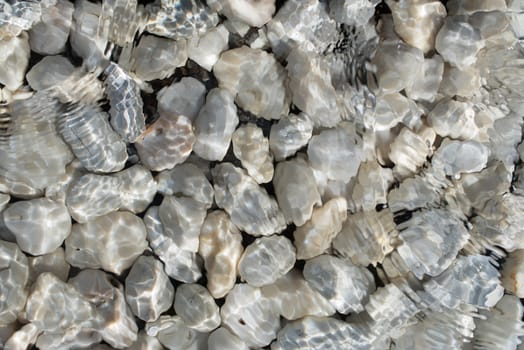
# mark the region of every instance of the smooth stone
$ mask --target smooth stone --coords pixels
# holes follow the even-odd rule
[[[173,168],[176,165],[184,162],[192,151],[195,141],[195,137],[190,119],[183,115],[173,117],[166,117],[162,116],[147,128],[143,134],[138,138],[135,144],[141,162],[149,169],[155,171],[160,171]]]
[[[0,293],[3,297],[0,300],[0,325],[6,325],[17,320],[18,315],[24,308],[26,304],[27,294],[26,286],[28,282],[29,274],[28,260],[15,243],[0,240],[0,264],[2,267],[2,272],[0,275]]]
[[[214,161],[221,161],[225,156],[231,142],[232,135],[239,122],[236,106],[233,101],[233,95],[227,90],[219,88],[214,88],[206,95],[206,102],[200,111],[194,123],[194,131],[196,139],[193,148],[194,153],[204,159]]]
[[[478,30],[465,21],[459,16],[451,16],[447,17],[436,38],[435,47],[438,52],[446,62],[461,69],[473,65],[476,61],[476,54],[485,46]]]
[[[372,61],[377,67],[376,76],[379,88],[385,93],[399,92],[404,89],[411,88],[420,77],[423,76],[424,60],[424,54],[422,50],[397,41],[387,42],[387,41],[380,44]]]
[[[4,67],[0,72],[0,83],[6,86],[9,90],[14,91],[23,85],[24,77],[29,62],[30,50],[28,36],[26,32],[22,32],[19,36],[2,38],[0,40],[0,64]]]
[[[232,333],[225,327],[220,327],[211,333],[208,339],[208,350],[220,350],[224,349],[235,350],[247,350],[249,349],[245,342],[244,342],[238,337]]]
[[[72,183],[78,180],[85,172],[85,170],[82,166],[79,160],[74,160],[67,165],[65,174],[60,177],[57,182],[52,185],[48,186],[45,191],[45,197],[50,199],[56,202],[65,203],[69,188]]]
[[[427,121],[437,134],[443,137],[448,137],[454,139],[462,139],[464,140],[473,139],[477,137],[479,133],[479,128],[476,123],[475,119],[476,115],[473,104],[469,102],[462,102],[447,98],[441,100],[429,113],[427,117]]]
[[[415,174],[426,162],[428,157],[432,152],[432,146],[437,134],[432,128],[423,127],[416,132],[413,131],[408,128],[402,128],[390,146],[389,158],[395,164],[394,171],[395,178],[404,178]]]
[[[499,279],[500,275],[497,269],[492,265],[493,261],[490,257],[478,255],[470,255],[466,256],[460,256],[454,260],[450,267],[440,274],[424,283],[424,291],[431,295],[445,308],[456,309],[463,305],[470,305],[479,308],[485,309],[492,308],[504,296],[504,290]]]
[[[65,259],[65,253],[63,248],[59,247],[54,251],[50,253],[43,255],[31,257],[28,258],[29,274],[29,280],[31,283],[35,281],[39,275],[45,272],[48,272],[52,273],[61,280],[65,282],[69,276],[70,266]]]
[[[212,71],[213,67],[219,59],[220,54],[228,48],[229,33],[225,26],[222,24],[216,27],[211,29],[201,36],[191,38],[188,42],[188,57],[195,62],[208,71]]]
[[[156,177],[156,181],[158,185],[158,192],[165,196],[176,195],[181,195],[193,198],[195,200],[205,205],[206,208],[210,208],[213,203],[214,191],[212,186],[203,171],[197,166],[193,164],[185,162],[176,166],[172,169],[160,172]]]
[[[350,202],[348,202],[348,208],[354,205],[354,209],[367,211],[374,210],[378,204],[385,204],[389,201],[387,197],[389,188],[394,183],[393,173],[391,169],[382,167],[375,161],[361,163],[359,170],[352,192]]]
[[[502,11],[506,11],[507,7],[506,1],[502,0],[452,0],[448,5],[449,11],[451,15],[470,14],[481,12],[485,12],[497,10]]]
[[[151,323],[147,323],[145,327],[146,333],[150,336],[156,337],[164,347],[170,350],[180,350],[199,349],[198,345],[199,341],[199,333],[196,331],[188,327],[179,316],[173,316],[163,315],[157,320]]]
[[[68,146],[58,134],[55,123],[63,111],[61,105],[57,99],[44,92],[38,92],[26,98],[12,101],[9,105],[10,118],[11,122],[9,136],[3,138],[0,150],[0,191],[23,198],[33,198],[42,196],[44,189],[58,181],[61,176],[65,174],[66,165],[70,163],[74,157]]]
[[[135,315],[139,318],[147,322],[151,322],[157,320],[161,314],[168,310],[171,306],[174,299],[174,288],[170,281],[168,276],[164,271],[164,267],[162,263],[151,256],[140,256],[135,261],[125,280],[125,297],[128,304]]]
[[[145,28],[148,32],[156,35],[173,39],[188,38],[201,35],[217,25],[219,20],[217,13],[209,8],[202,2],[194,0],[190,0],[182,3],[176,3],[176,7],[172,2],[156,3],[150,3],[146,5],[145,9],[148,16],[148,22]]]
[[[80,223],[85,223],[93,219],[113,212],[122,206],[122,199],[119,191],[120,183],[118,178],[110,176],[99,175],[88,173],[73,181],[69,187],[66,197],[66,205],[73,219]]]
[[[199,236],[202,225],[206,216],[206,209],[203,204],[189,197],[175,196],[165,196],[158,210],[161,222],[166,236],[170,237],[179,249],[191,252],[197,252],[199,247]]]
[[[21,201],[11,204],[3,213],[3,220],[8,229],[13,233],[20,248],[25,252],[35,255],[41,255],[50,253],[57,249],[69,235],[71,232],[71,218],[65,205],[45,198],[33,199],[35,200]]]
[[[361,162],[363,159],[363,153],[357,134],[351,134],[340,128],[335,129],[328,129],[323,131],[319,134],[312,137],[308,145],[307,152],[309,161],[312,167],[320,171],[325,172],[328,178],[332,180],[341,180],[346,182],[356,175]]]
[[[363,336],[358,329],[351,324],[335,318],[329,317],[312,317],[308,316],[293,322],[289,323],[279,331],[277,339],[270,349],[274,350],[297,349],[310,350],[319,349],[319,342],[324,349],[341,349],[346,347],[355,348],[369,346],[369,342],[364,339],[359,339]],[[319,340],[319,334],[323,334],[321,340]]]
[[[120,209],[130,211],[134,213],[139,213],[144,211],[152,202],[157,191],[157,185],[153,178],[151,173],[144,167],[137,164],[113,175],[119,182],[118,190],[121,200],[121,204]]]
[[[422,74],[411,86],[407,87],[406,92],[409,98],[415,100],[434,101],[437,96],[440,84],[442,80],[444,69],[444,62],[439,55],[435,55],[431,58],[425,58],[423,63]]]
[[[118,275],[131,266],[137,257],[141,255],[144,250],[147,246],[146,235],[146,230],[144,224],[140,218],[128,212],[114,212],[103,216],[99,217],[85,223],[73,225],[72,232],[65,242],[66,260],[72,265],[79,268],[91,268],[95,269],[100,268]]]
[[[376,99],[376,105],[374,117],[370,124],[375,130],[389,130],[394,127],[405,118],[410,111],[410,101],[405,96],[397,92],[389,93],[377,94]]]
[[[403,328],[414,315],[420,311],[420,309],[401,288],[392,283],[390,283],[378,289],[371,295],[370,300],[365,307],[367,316],[371,319],[363,324],[374,325],[370,330],[368,337],[372,337],[376,341],[385,336],[390,336],[397,332],[401,332]]]
[[[341,120],[341,113],[337,99],[337,94],[332,84],[327,64],[318,56],[310,52],[304,52],[297,49],[293,49],[287,58],[287,66],[289,81],[289,89],[292,95],[292,102],[296,106],[310,117],[316,127],[335,127]]]
[[[296,254],[295,249],[290,240],[282,236],[273,235],[268,237],[262,237],[257,239],[245,249],[243,254],[238,264],[239,275],[242,280],[255,287],[260,287],[274,283],[278,279],[288,273],[293,267],[296,261]]]
[[[393,251],[392,239],[398,235],[391,211],[386,208],[379,212],[374,210],[368,211],[360,211],[353,214],[349,214],[340,231],[334,239],[332,243],[333,248],[337,254],[349,259],[356,265],[363,266],[367,266],[371,264],[375,266],[383,261],[386,255]]]
[[[68,284],[72,285],[95,307],[97,312],[102,318],[100,327],[97,331],[105,342],[116,348],[127,348],[137,340],[137,334],[138,328],[134,316],[126,302],[124,291],[124,287],[111,275],[100,270],[93,270],[87,269],[80,272],[75,276],[69,280]]]
[[[450,266],[455,259],[458,253],[467,242],[470,235],[468,231],[461,221],[455,217],[447,209],[430,209],[424,211],[414,212],[414,214],[408,221],[404,222],[398,226],[399,234],[402,244],[397,247],[397,251],[409,269],[418,279],[422,279],[425,274],[432,277],[437,276]]]
[[[281,161],[288,157],[292,156],[309,142],[313,131],[313,123],[309,117],[304,113],[299,113],[298,115],[290,114],[286,117],[284,116],[276,123],[272,124],[269,139],[269,147],[274,157],[277,161]]]
[[[164,230],[164,226],[160,218],[158,206],[151,206],[147,211],[144,217],[144,221],[147,232],[147,239],[152,250],[164,263],[165,272],[172,278],[187,283],[192,283],[197,281],[202,275],[202,262],[199,255],[194,252],[180,249],[174,239],[166,234]]]
[[[300,50],[318,53],[323,53],[328,49],[329,43],[336,41],[338,36],[337,23],[329,16],[327,7],[325,2],[317,0],[291,0],[285,2],[270,22],[266,24],[268,37],[274,53],[280,58],[285,59],[292,49],[298,47]]]
[[[91,70],[98,66],[105,59],[104,55],[104,51],[106,47],[108,38],[108,32],[98,33],[98,28],[102,11],[102,5],[98,3],[93,3],[87,0],[81,0],[75,3],[75,8],[73,14],[73,20],[70,35],[70,41],[73,52],[83,58],[85,65]]]
[[[264,296],[259,288],[253,287],[247,284],[237,284],[226,297],[225,302],[221,309],[222,324],[246,343],[248,347],[263,347],[269,345],[272,340],[276,338],[277,332],[280,328],[280,320],[278,311],[274,309],[272,302]]]
[[[484,145],[476,141],[452,141],[448,139],[445,139],[435,153],[432,159],[432,164],[435,168],[442,169],[446,175],[456,178],[460,177],[460,173],[471,173],[480,171],[486,167],[488,159],[489,149]]]
[[[503,285],[505,289],[513,294],[519,298],[523,298],[524,294],[524,250],[514,250],[516,251],[510,252],[504,263],[502,267],[502,276],[501,280]]]
[[[0,213],[5,209],[10,201],[11,197],[10,195],[6,194],[0,193]]]
[[[242,241],[242,237],[240,232],[225,212],[217,210],[209,213],[206,218],[202,226],[200,233],[199,255],[203,258],[205,266],[208,290],[214,298],[223,298],[234,286],[236,281],[237,271],[237,267],[243,251]]]
[[[211,0],[207,3],[212,9],[225,15],[227,18],[242,21],[250,26],[261,27],[269,21],[270,21],[275,11],[275,0],[240,0],[242,1],[234,0]]]
[[[29,32],[29,41],[32,51],[42,55],[53,55],[62,52],[65,48],[66,43],[68,39],[70,28],[72,24],[72,18],[74,9],[74,5],[68,1],[62,0],[57,0],[55,4],[48,6],[42,6],[42,13],[39,21],[34,24]]]
[[[292,270],[272,284],[262,287],[262,295],[268,299],[272,305],[272,309],[288,320],[294,320],[309,316],[320,316],[318,317],[333,315],[336,309],[320,294],[309,285],[298,270]]]
[[[470,66],[460,69],[456,67],[446,64],[444,68],[443,78],[439,87],[439,91],[450,97],[456,96],[454,95],[471,98],[480,89],[481,85],[481,79],[479,71],[476,66]]]
[[[76,157],[81,163],[86,170],[99,173],[106,173],[118,171],[123,169],[128,158],[126,145],[121,138],[112,128],[108,120],[108,115],[95,105],[87,105],[83,104],[73,106],[64,113],[58,125],[58,130],[63,139],[70,147]]]
[[[496,348],[506,348],[510,349],[515,348],[519,349],[522,348],[521,342],[522,318],[524,312],[522,304],[517,297],[505,294],[492,309],[479,311],[481,317],[475,319],[475,325],[474,338],[472,342],[475,348],[489,347]]]
[[[373,276],[366,268],[353,265],[351,261],[342,259],[331,255],[322,255],[306,261],[303,272],[304,277],[308,284],[328,300],[337,311],[342,314],[355,313],[362,312],[370,294],[375,290],[375,284]]]
[[[292,222],[299,227],[312,217],[313,207],[321,204],[321,198],[315,180],[313,172],[309,165],[302,158],[296,158],[291,160],[278,163],[275,171],[273,183],[277,200],[284,216],[287,222]]]
[[[206,92],[206,88],[202,82],[192,77],[183,77],[180,81],[172,84],[161,89],[157,94],[158,108],[159,113],[164,116],[173,116],[184,115],[192,121],[196,119],[201,108],[204,105]]]
[[[134,72],[139,79],[146,81],[160,79],[164,79],[172,75],[177,67],[184,66],[188,58],[187,45],[186,40],[173,40],[150,35],[143,35],[140,40],[137,46],[133,48],[131,55],[130,71]]]
[[[96,310],[95,306],[88,301],[75,287],[62,281],[50,273],[43,273],[37,279],[33,285],[32,290],[27,300],[25,311],[26,319],[37,327],[42,331],[46,331],[52,333],[63,333],[69,329],[76,328],[79,332],[82,328],[99,329],[102,322],[102,317]],[[74,310],[70,307],[74,304]],[[44,340],[39,339],[39,342]]]
[[[75,70],[75,68],[71,62],[65,56],[45,56],[28,71],[26,75],[26,79],[33,90],[38,91],[57,85],[66,80]]]
[[[143,103],[138,84],[119,66],[112,61],[105,70],[106,77],[105,82],[105,91],[110,104],[111,125],[116,132],[127,142],[132,143],[136,141],[145,130],[145,117],[143,113]]]
[[[146,332],[142,330],[138,332],[138,336],[137,341],[127,348],[129,350],[162,350],[163,348],[162,344],[160,342],[156,337],[150,336],[145,333]]]
[[[414,2],[408,0],[394,1],[388,0],[387,3],[392,12],[395,31],[406,43],[419,49],[426,53],[434,48],[435,38],[446,16],[446,7],[439,1],[431,1],[427,0]]]
[[[223,52],[214,67],[213,72],[219,83],[220,88],[228,89],[233,95],[238,106],[251,113],[268,120],[279,119],[283,115],[287,115],[289,111],[290,96],[287,91],[285,70],[272,54],[259,49],[252,49],[246,46]]]
[[[236,167],[230,163],[220,163],[212,169],[212,174],[214,182],[215,196],[215,200],[218,207],[224,209],[229,215],[233,223],[240,229],[251,235],[258,236],[268,236],[272,234],[281,232],[286,227],[284,217],[275,199],[269,195],[265,189],[257,184],[244,170]]]
[[[251,123],[240,126],[235,131],[232,136],[233,154],[241,161],[242,165],[247,171],[250,176],[259,184],[270,182],[272,180],[274,171],[273,166],[273,158],[269,150],[269,141],[263,134],[263,130],[259,127]]]
[[[347,217],[347,202],[345,198],[340,197],[336,197],[325,203],[322,207],[314,209],[311,218],[304,225],[297,227],[294,233],[294,243],[297,250],[297,259],[309,259],[324,253],[330,247],[333,240],[341,230],[343,224]]]
[[[29,323],[16,330],[3,345],[3,350],[18,350],[30,348],[34,344],[36,343],[37,339],[40,334],[41,330],[33,324]]]
[[[350,25],[361,26],[365,26],[373,16],[375,13],[375,7],[378,3],[373,0],[355,0],[351,1],[339,0],[329,0],[329,15],[338,22],[344,23]]]
[[[483,40],[490,39],[489,38],[499,34],[506,30],[511,20],[511,15],[507,16],[506,13],[499,11],[492,11],[488,12],[477,12],[468,17],[468,21],[473,27],[478,29]]]
[[[209,332],[217,328],[220,324],[221,320],[219,312],[219,308],[216,304],[214,299],[206,288],[198,284],[182,284],[177,288],[174,303],[174,308],[177,315],[179,315],[187,326],[201,332]]]

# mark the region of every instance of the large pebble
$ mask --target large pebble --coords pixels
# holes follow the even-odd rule
[[[17,320],[18,314],[25,306],[27,297],[26,284],[28,283],[29,271],[27,257],[21,251],[16,244],[1,240],[0,243],[0,263],[2,267],[0,274],[0,292],[3,297],[0,300],[0,324],[5,325],[13,322]]]
[[[224,297],[234,286],[236,280],[238,263],[243,251],[242,241],[242,237],[239,230],[231,221],[229,217],[225,212],[217,210],[209,213],[206,218],[202,226],[200,233],[199,255],[204,259],[208,289],[212,296],[216,298]]]
[[[136,148],[141,161],[148,169],[155,171],[160,171],[173,168],[176,165],[184,162],[192,151],[195,141],[195,137],[190,119],[185,116],[181,115],[180,116],[170,117],[161,116],[157,121],[148,127],[135,143]]]
[[[199,37],[195,37],[189,40],[188,45],[188,57],[210,72],[218,60],[221,52],[225,51],[228,47],[229,32],[224,25],[220,25],[211,29],[203,35]]]
[[[251,26],[260,27],[262,26],[270,20],[275,11],[275,0],[245,0],[241,1],[229,0],[210,0],[208,3],[211,8],[222,13],[228,18],[242,21]]]
[[[73,4],[64,0],[57,0],[56,4],[42,7],[42,13],[40,21],[34,24],[29,33],[29,42],[32,50],[43,55],[51,55],[60,53],[64,50],[68,38],[71,25],[74,8]]]
[[[210,332],[219,326],[221,322],[219,311],[219,309],[209,291],[203,286],[196,284],[184,284],[178,287],[175,295],[174,308],[176,313],[180,316],[187,326],[201,332]]]
[[[208,339],[208,350],[220,350],[224,349],[237,350],[249,350],[248,346],[238,337],[232,333],[225,327],[220,327],[211,333]]]
[[[142,254],[147,245],[146,239],[146,230],[144,224],[140,218],[128,212],[114,212],[107,215],[102,216],[82,224],[75,224],[70,235],[66,240],[65,244],[66,248],[66,260],[72,265],[81,268],[101,268],[105,270],[116,274],[120,274],[126,269],[130,267],[138,256]]]
[[[314,209],[311,218],[303,225],[297,228],[294,233],[294,243],[297,249],[297,259],[309,259],[324,253],[330,247],[333,240],[341,230],[343,224],[347,217],[347,200],[341,197],[336,197],[325,203],[322,207]]]
[[[372,274],[365,268],[355,266],[349,261],[329,255],[322,255],[306,261],[303,272],[305,280],[317,291],[323,296],[342,314],[347,314],[350,312],[360,312],[364,310],[364,304],[366,303],[370,293],[374,291],[375,285]]]
[[[196,138],[193,150],[200,157],[207,160],[222,160],[226,154],[230,144],[232,135],[239,121],[236,107],[233,101],[233,97],[231,93],[224,89],[217,88],[210,91],[206,98],[206,102],[200,111],[194,123],[194,131]]]
[[[195,200],[203,204],[208,208],[213,204],[214,191],[212,186],[201,168],[191,163],[186,162],[176,166],[172,169],[160,172],[156,178],[158,185],[158,192],[166,196],[171,195],[182,195],[193,198]]]
[[[51,253],[61,245],[71,232],[71,218],[64,204],[44,198],[17,202],[8,207],[3,213],[3,217],[5,224],[8,228],[15,236],[17,243],[22,250],[33,255],[40,255]]]
[[[271,302],[272,309],[288,320],[293,320],[308,316],[328,316],[335,313],[335,308],[331,305],[327,299],[310,286],[302,276],[298,270],[293,270],[279,279],[274,283],[261,288],[263,295]]]
[[[9,90],[14,91],[23,85],[24,77],[29,61],[30,50],[27,33],[23,32],[18,37],[8,37],[0,39],[0,62],[4,68],[0,72],[0,83],[6,86]]]
[[[443,58],[446,61],[460,69],[473,65],[476,61],[476,56],[479,51],[484,45],[479,30],[475,28],[465,21],[459,16],[449,16],[445,21],[437,36],[435,45],[437,50]]]
[[[158,79],[164,79],[172,75],[177,67],[184,66],[187,59],[187,45],[185,40],[179,40],[175,41],[170,39],[157,37],[152,35],[143,35],[136,47],[134,47],[131,56],[132,64],[130,70],[135,72],[136,76],[141,79],[146,81]]]
[[[98,332],[105,342],[109,343],[112,347],[119,348],[128,347],[136,341],[138,328],[134,316],[126,302],[124,291],[124,287],[111,275],[100,270],[85,269],[69,280],[68,284],[72,285],[95,307],[97,312],[102,318],[100,327]]]
[[[157,93],[158,109],[160,114],[166,116],[172,116],[183,115],[194,121],[205,101],[206,86],[193,77],[184,77],[179,81],[163,88]]]
[[[199,245],[199,234],[206,215],[206,209],[203,204],[189,197],[177,196],[165,196],[159,208],[159,213],[160,219],[163,225],[165,234],[171,238],[180,249],[192,252],[197,252]]]
[[[171,277],[177,280],[188,283],[196,282],[202,275],[202,262],[199,255],[191,251],[180,249],[174,238],[171,237],[165,233],[164,226],[160,218],[158,206],[153,206],[149,208],[144,217],[144,222],[146,226],[147,233],[147,237],[150,246],[153,251],[164,263],[165,272]]]
[[[170,308],[174,298],[174,288],[164,270],[163,264],[151,256],[140,256],[134,263],[125,281],[125,294],[126,300],[134,314],[139,318],[147,322],[155,321],[159,318],[161,314]]]
[[[224,304],[221,309],[221,314],[223,325],[230,329],[235,335],[244,340],[249,347],[263,347],[269,344],[275,338],[280,326],[280,320],[278,312],[274,309],[270,300],[263,296],[260,289],[246,284],[237,284],[227,296]]]
[[[33,66],[26,74],[26,79],[33,90],[38,91],[58,84],[64,81],[74,72],[75,68],[71,62],[65,56],[46,56]]]
[[[277,199],[280,207],[287,222],[291,222],[299,226],[305,224],[311,217],[313,211],[313,207],[322,203],[313,172],[307,162],[300,158],[290,160],[278,163],[275,172],[273,182]],[[307,191],[299,190],[307,187]]]
[[[325,172],[327,177],[332,180],[341,180],[347,183],[351,177],[356,175],[363,157],[361,146],[357,143],[358,139],[356,135],[352,135],[340,128],[323,130],[320,134],[312,137],[308,145],[307,151],[308,157],[312,167],[320,171]]]
[[[269,144],[268,139],[264,137],[262,129],[251,123],[239,127],[234,132],[232,137],[233,151],[236,157],[241,161],[242,165],[247,171],[250,176],[259,184],[269,182],[272,180],[274,171],[273,166],[273,159],[271,154],[269,151]]]
[[[273,55],[259,49],[252,49],[245,46],[223,52],[213,70],[221,88],[228,89],[235,97],[235,101],[239,107],[265,119],[279,119],[283,115],[288,115],[290,98],[287,91],[285,70]]]
[[[258,185],[254,180],[241,169],[234,166],[230,163],[221,163],[212,170],[215,192],[215,200],[218,206],[226,211],[230,216],[233,223],[239,228],[249,234],[256,236],[267,236],[272,234],[281,232],[285,227],[285,219],[275,199],[269,196],[266,190]]]
[[[285,237],[276,235],[268,237],[261,237],[256,240],[246,248],[238,264],[239,274],[242,279],[252,286],[259,287],[273,283],[292,269],[296,260],[296,256],[295,249],[290,240]]]
[[[313,129],[313,123],[307,115],[303,113],[299,113],[298,115],[292,114],[283,117],[276,123],[272,124],[269,139],[269,145],[272,153],[277,161],[281,161],[288,157],[293,155],[308,143],[312,135]]]

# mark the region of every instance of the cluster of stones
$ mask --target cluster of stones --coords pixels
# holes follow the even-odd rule
[[[522,131],[524,112],[524,4],[517,0],[393,0],[343,0],[286,0],[277,8],[274,0],[159,0],[143,5],[134,0],[75,1],[58,0],[0,1],[0,323],[0,347],[7,350],[39,349],[224,350],[263,349],[516,349],[524,335],[523,318],[524,277],[524,147]]]

